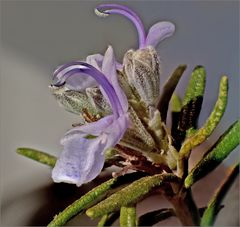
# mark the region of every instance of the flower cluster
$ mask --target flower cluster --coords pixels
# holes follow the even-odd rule
[[[63,150],[59,158],[38,150],[27,148],[17,148],[18,153],[44,164],[53,167],[52,177],[55,182],[63,182],[75,184],[79,186],[91,181],[99,175],[102,170],[113,165],[122,168],[113,173],[112,178],[100,184],[75,201],[52,219],[48,227],[62,226],[75,216],[84,212],[91,218],[101,218],[97,226],[111,226],[119,216],[120,226],[146,226],[153,225],[172,216],[176,216],[183,226],[213,226],[216,217],[222,206],[222,200],[239,173],[239,164],[234,165],[231,169],[230,173],[208,203],[207,207],[198,207],[193,199],[191,187],[221,164],[239,144],[240,120],[235,121],[206,153],[190,171],[188,167],[192,150],[207,140],[219,123],[226,109],[228,98],[228,77],[223,75],[219,83],[219,93],[214,108],[204,124],[199,127],[198,119],[202,106],[204,95],[206,79],[206,69],[202,66],[196,66],[192,72],[182,100],[174,93],[176,87],[187,66],[179,65],[165,83],[160,94],[160,60],[155,48],[159,42],[172,35],[175,29],[174,25],[169,22],[160,22],[153,25],[146,34],[144,27],[138,16],[127,7],[116,4],[102,4],[97,7],[95,11],[98,16],[105,17],[112,14],[119,14],[128,18],[136,27],[139,39],[139,46],[137,50],[128,50],[120,63],[115,60],[113,49],[110,45],[104,55],[98,54],[89,56],[83,61],[76,61],[60,66],[55,70],[50,88],[58,103],[68,111],[79,116],[79,123],[66,133],[61,141]],[[153,191],[162,195],[172,204],[172,208],[163,208],[146,213],[141,216],[137,215],[136,207],[139,202]],[[171,133],[166,126],[168,109],[171,105]]]
[[[59,104],[67,110],[80,116],[80,124],[75,126],[66,133],[61,141],[63,150],[52,172],[52,177],[55,182],[65,182],[75,184],[79,186],[96,178],[103,168],[107,153],[111,153],[115,157],[121,157],[121,166],[128,167],[125,169],[138,169],[146,172],[147,165],[151,165],[151,170],[162,165],[167,169],[175,169],[178,154],[172,144],[171,138],[167,131],[158,109],[158,105],[160,90],[160,68],[159,57],[155,48],[160,42],[174,33],[175,27],[171,22],[160,22],[153,25],[146,34],[144,27],[139,17],[127,7],[116,4],[102,4],[97,7],[95,11],[98,16],[105,17],[112,14],[119,14],[128,18],[136,27],[139,39],[139,48],[135,50],[131,49],[124,56],[122,63],[116,62],[113,49],[110,45],[104,55],[98,54],[88,56],[85,61],[77,61],[68,63],[57,68],[54,73],[53,83],[50,87]],[[139,160],[145,161],[145,165],[140,165]]]

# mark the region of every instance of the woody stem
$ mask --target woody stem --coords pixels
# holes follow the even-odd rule
[[[182,191],[173,197],[172,198],[168,198],[174,207],[176,215],[179,219],[181,222],[183,226],[199,226],[200,222],[200,218],[199,211],[192,197],[192,194],[190,189],[183,189]]]

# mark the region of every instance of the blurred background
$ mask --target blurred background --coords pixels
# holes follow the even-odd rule
[[[96,53],[104,53],[108,45],[112,45],[120,62],[126,50],[137,47],[137,33],[132,24],[126,19],[116,15],[105,18],[99,18],[93,13],[96,5],[105,1],[33,1],[13,0],[7,1],[1,0],[1,71],[0,94],[0,130],[1,180],[0,184],[1,196],[1,226],[23,226],[46,225],[54,215],[65,207],[94,185],[104,179],[105,175],[80,189],[73,186],[64,184],[54,185],[51,180],[51,170],[47,167],[15,154],[16,147],[33,147],[57,155],[61,150],[59,140],[72,124],[78,122],[78,117],[66,112],[58,106],[50,92],[48,86],[51,82],[52,73],[58,65],[75,60],[82,60],[88,55]],[[202,147],[210,147],[216,140],[239,116],[239,1],[111,1],[129,6],[138,13],[147,29],[156,22],[165,20],[173,22],[177,27],[174,36],[163,41],[157,48],[162,62],[161,86],[178,64],[187,64],[188,68],[180,82],[177,88],[177,93],[182,97],[191,71],[198,64],[205,66],[208,74],[204,101],[199,121],[199,126],[203,124],[211,112],[218,94],[218,85],[221,75],[225,74],[229,76],[229,102],[225,115],[214,133]],[[201,206],[205,205],[213,192],[224,176],[226,167],[234,163],[238,156],[236,150],[216,172],[195,185],[196,199]],[[217,221],[216,226],[238,226],[239,206],[238,186],[236,182],[225,201],[225,207]],[[142,202],[138,209],[140,213],[160,208],[165,205],[170,205],[159,196],[155,196],[159,202],[153,202],[156,198],[151,198]],[[86,216],[80,220],[75,219],[68,225],[94,225],[95,222],[86,222]],[[170,221],[161,223],[165,225],[180,225],[173,217]]]

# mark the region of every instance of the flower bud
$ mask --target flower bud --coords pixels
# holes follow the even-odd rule
[[[123,70],[127,77],[129,83],[132,87],[136,89],[143,102],[148,106],[155,106],[158,100],[160,91],[159,86],[160,88],[160,78],[159,61],[158,56],[154,48],[149,46],[143,49],[139,49],[135,51],[134,50],[130,50],[125,54],[123,62],[124,68]]]

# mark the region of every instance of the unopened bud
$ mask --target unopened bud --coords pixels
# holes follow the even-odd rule
[[[147,106],[155,106],[158,100],[160,91],[159,86],[160,88],[160,78],[159,61],[157,53],[153,47],[145,47],[147,48],[135,50],[137,51],[130,50],[125,54],[123,62],[124,68],[124,73],[126,74],[129,84],[136,89],[140,96]]]

